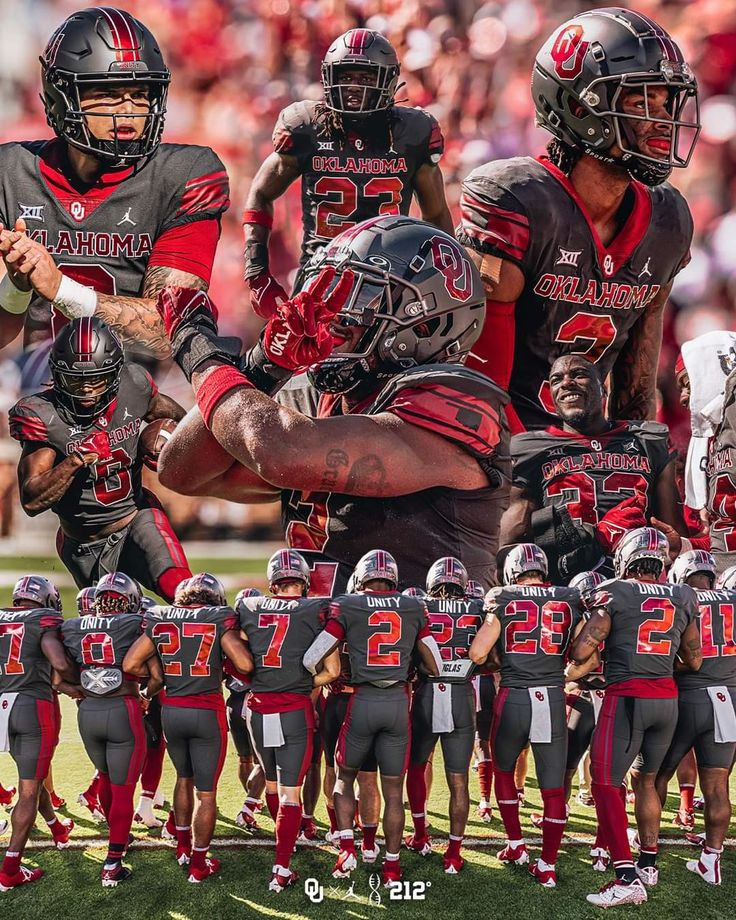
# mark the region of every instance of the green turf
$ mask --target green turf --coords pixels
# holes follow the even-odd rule
[[[74,703],[64,697],[61,740],[53,765],[56,790],[68,800],[61,812],[77,821],[74,838],[100,837],[100,846],[84,850],[29,850],[27,862],[42,866],[48,874],[37,884],[0,896],[4,916],[16,920],[91,920],[119,917],[130,920],[225,920],[258,916],[283,920],[294,918],[372,918],[384,911],[409,920],[466,920],[471,916],[507,920],[581,920],[600,915],[585,903],[585,894],[598,888],[606,878],[590,869],[587,846],[564,846],[558,863],[559,887],[551,892],[536,885],[525,869],[505,869],[494,858],[496,847],[464,851],[468,865],[460,876],[449,877],[443,874],[440,854],[448,834],[447,797],[439,755],[428,811],[438,852],[427,860],[410,853],[401,858],[408,882],[428,882],[424,900],[392,902],[384,889],[380,908],[368,903],[370,869],[361,865],[354,874],[356,899],[345,900],[350,883],[330,879],[335,852],[328,847],[317,849],[300,847],[292,864],[302,877],[298,886],[277,896],[266,891],[273,859],[273,824],[267,816],[258,818],[263,830],[256,837],[270,845],[214,849],[224,866],[220,875],[197,886],[188,884],[170,849],[132,849],[127,859],[135,877],[116,889],[102,890],[98,879],[103,853],[101,828],[75,803],[78,792],[85,788],[93,771],[77,733]],[[695,848],[665,849],[660,859],[661,880],[645,906],[614,911],[614,917],[632,914],[645,920],[691,916],[701,920],[724,920],[733,916],[736,853],[728,851],[723,860],[724,887],[712,890],[685,869],[685,860],[696,855]],[[233,822],[244,796],[237,779],[237,760],[231,746],[219,788],[220,817],[215,837],[253,840]],[[263,572],[266,560],[196,560],[191,567],[221,575],[243,573],[245,585]],[[499,818],[486,826],[473,816],[478,791],[476,773],[471,774],[471,818],[467,833],[474,837],[501,836]],[[574,804],[568,828],[572,836],[594,832],[594,811]],[[529,804],[522,809],[524,831],[531,836],[539,835],[529,822],[530,813],[542,807],[531,763],[527,791]],[[2,557],[0,568],[50,572],[59,561]],[[323,886],[324,901],[317,906],[305,896],[303,879],[316,878]],[[16,772],[8,754],[0,754],[0,782],[13,786]],[[670,795],[663,822],[663,833],[674,836],[671,823],[678,799]],[[174,774],[167,759],[162,787],[171,790]],[[73,612],[74,591],[63,591],[67,616]],[[323,830],[327,825],[322,799],[315,815]],[[49,840],[46,830],[34,831],[33,840]],[[134,824],[135,835],[146,840],[146,829]]]

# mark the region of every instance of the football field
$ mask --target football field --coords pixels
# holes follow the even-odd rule
[[[599,912],[585,903],[585,894],[595,890],[609,877],[592,871],[587,853],[594,828],[594,810],[574,804],[558,865],[559,888],[547,891],[536,884],[525,869],[508,869],[494,859],[504,840],[498,817],[488,826],[474,817],[478,793],[476,773],[471,773],[471,818],[466,835],[473,840],[464,850],[466,865],[460,876],[444,875],[441,858],[448,831],[448,800],[439,752],[435,759],[435,780],[428,808],[430,825],[437,852],[427,859],[413,854],[401,855],[407,884],[393,895],[377,886],[370,867],[360,865],[351,880],[334,881],[329,874],[337,853],[329,846],[299,846],[292,863],[301,878],[295,887],[277,896],[267,890],[273,858],[273,824],[269,817],[259,816],[260,832],[249,836],[234,823],[244,796],[237,778],[237,760],[232,745],[219,786],[219,818],[212,852],[223,862],[220,874],[199,885],[190,885],[174,860],[174,849],[159,839],[160,831],[133,825],[136,842],[125,859],[135,872],[131,880],[115,889],[101,889],[98,876],[105,853],[104,829],[76,804],[77,794],[85,788],[93,772],[77,732],[74,702],[62,697],[63,720],[60,743],[53,762],[56,791],[68,800],[61,813],[76,820],[72,848],[60,852],[53,849],[45,825],[34,832],[25,862],[43,867],[47,874],[37,883],[0,896],[4,916],[16,920],[106,920],[118,917],[128,920],[220,920],[260,916],[282,920],[306,917],[371,919],[387,911],[398,918],[451,920],[475,916],[501,920],[576,920],[595,916]],[[685,844],[671,823],[679,799],[671,794],[663,820],[663,835],[673,844],[663,847],[659,887],[651,890],[648,904],[613,911],[658,920],[687,916],[701,920],[733,917],[736,900],[736,855],[728,848],[722,863],[724,885],[714,890],[686,870],[685,861],[696,856],[696,848]],[[193,559],[192,571],[208,570],[226,579],[230,598],[240,586],[262,585],[266,559]],[[57,559],[0,557],[0,578],[18,571],[62,574]],[[539,838],[528,817],[542,808],[531,759],[526,804],[522,810],[522,825],[530,842]],[[0,754],[0,782],[15,786],[15,768],[8,754]],[[61,590],[66,616],[75,612],[73,587]],[[167,758],[162,787],[167,793],[173,787],[173,771]],[[322,832],[328,827],[322,798],[315,816]],[[10,588],[4,580],[0,589],[0,606],[9,603]],[[531,843],[532,857],[538,855],[538,845]]]

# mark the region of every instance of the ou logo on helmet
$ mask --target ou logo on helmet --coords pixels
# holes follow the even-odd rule
[[[462,302],[466,302],[472,294],[472,281],[471,266],[468,260],[455,245],[439,237],[432,237],[430,244],[432,258],[434,265],[442,274],[447,291],[454,298]]]
[[[571,80],[577,78],[582,71],[584,58],[590,43],[582,40],[583,28],[580,24],[570,24],[563,27],[557,36],[551,48],[550,55],[554,63],[554,71],[560,79]]]

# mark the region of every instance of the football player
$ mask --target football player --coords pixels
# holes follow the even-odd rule
[[[510,419],[513,432],[555,424],[548,382],[550,365],[563,353],[583,353],[600,366],[601,380],[613,375],[609,414],[617,420],[654,418],[656,373],[662,335],[663,313],[673,278],[688,263],[693,224],[687,203],[666,181],[672,170],[688,165],[699,131],[696,80],[677,45],[657,23],[633,10],[613,8],[584,12],[556,28],[536,56],[532,76],[532,93],[538,124],[554,136],[544,158],[521,157],[490,162],[473,171],[464,182],[461,203],[462,218],[457,233],[481,271],[487,296],[487,321],[469,363],[509,389],[514,412]]]
[[[108,572],[120,570],[170,600],[179,581],[190,573],[184,552],[155,496],[142,487],[138,446],[142,423],[164,418],[181,419],[185,412],[173,399],[160,393],[148,372],[138,365],[126,364],[118,335],[98,317],[75,320],[65,326],[54,341],[50,357],[54,387],[21,399],[9,412],[10,433],[24,447],[18,468],[21,503],[31,517],[51,508],[60,520],[56,548],[79,588],[92,585]]]
[[[567,742],[564,684],[565,656],[576,626],[583,614],[577,589],[549,586],[547,558],[536,544],[522,543],[512,549],[504,561],[503,576],[504,586],[491,589],[485,600],[486,619],[470,646],[470,658],[477,665],[484,665],[494,649],[499,657],[501,680],[495,704],[491,742],[496,798],[508,839],[507,845],[498,853],[498,859],[506,864],[526,865],[529,859],[519,820],[519,799],[514,773],[517,760],[527,744],[531,745],[544,807],[541,857],[530,866],[531,873],[542,886],[552,889],[557,884],[556,861],[566,822],[564,782]]]
[[[533,538],[548,556],[552,583],[566,583],[573,575],[605,563],[605,574],[612,574],[611,561],[617,542],[627,529],[646,525],[654,514],[675,529],[673,553],[682,549],[678,534],[687,533],[675,478],[676,452],[670,445],[668,427],[653,421],[608,421],[605,412],[605,390],[599,367],[585,356],[564,354],[553,363],[549,376],[550,392],[557,418],[547,430],[515,434],[510,444],[513,464],[511,502],[501,521],[501,547]]]
[[[479,274],[455,240],[420,220],[398,216],[371,220],[333,240],[324,255],[324,268],[312,286],[287,303],[267,325],[263,340],[282,376],[313,364],[308,374],[281,392],[281,405],[267,395],[268,379],[253,364],[258,355],[250,351],[240,374],[232,368],[214,335],[213,307],[200,292],[195,310],[187,292],[161,295],[159,303],[180,362],[198,395],[199,409],[191,413],[162,450],[159,473],[162,483],[187,494],[217,495],[244,502],[281,499],[287,542],[305,556],[313,569],[310,591],[329,597],[343,590],[359,557],[381,543],[400,561],[401,588],[422,583],[431,560],[447,554],[462,558],[470,575],[488,585],[494,574],[498,523],[507,493],[508,460],[503,392],[486,377],[461,366],[482,324],[484,300]],[[206,452],[209,463],[196,462]]]
[[[146,740],[138,682],[123,673],[122,665],[125,655],[141,633],[140,591],[136,583],[122,572],[113,572],[103,577],[97,585],[93,613],[65,620],[62,626],[62,639],[68,655],[78,670],[84,697],[77,708],[79,729],[87,754],[99,773],[98,792],[99,802],[107,821],[109,838],[107,855],[101,871],[102,887],[114,887],[131,876],[132,870],[122,862],[127,847],[134,814],[134,795],[146,754]],[[154,695],[162,686],[161,662],[153,655],[148,664],[150,672],[145,695]]]
[[[614,558],[615,579],[603,582],[588,601],[590,617],[572,646],[571,658],[577,665],[588,661],[605,641],[605,698],[594,730],[591,748],[592,789],[598,819],[613,862],[616,877],[597,893],[586,896],[589,903],[605,908],[630,903],[637,904],[647,900],[646,887],[656,885],[658,878],[656,863],[661,806],[654,782],[673,736],[677,721],[677,687],[673,675],[675,655],[691,670],[699,670],[702,656],[697,620],[697,596],[688,585],[658,584],[670,560],[666,536],[652,527],[632,529],[619,541]],[[631,775],[635,796],[636,819],[641,846],[637,866],[633,862],[627,834],[627,818],[621,784],[632,765]]]
[[[400,849],[404,825],[403,788],[409,757],[410,715],[409,672],[415,652],[428,675],[439,674],[439,649],[429,629],[426,606],[422,599],[405,596],[397,590],[399,579],[397,563],[385,550],[373,550],[364,555],[355,568],[355,594],[341,596],[331,603],[327,625],[304,655],[304,664],[311,672],[344,641],[350,658],[351,680],[355,690],[348,704],[347,714],[339,735],[335,755],[337,774],[334,796],[340,837],[340,852],[332,875],[337,878],[349,877],[357,865],[353,827],[355,809],[354,782],[371,751],[375,753],[384,800],[383,828],[387,846],[381,873],[384,886],[401,880]]]
[[[662,763],[656,783],[662,805],[666,800],[668,783],[689,750],[694,748],[704,800],[705,842],[700,858],[686,862],[686,867],[712,885],[721,885],[720,861],[731,815],[729,778],[736,754],[736,738],[723,732],[721,726],[729,720],[733,726],[736,700],[736,644],[733,631],[736,594],[733,589],[713,590],[717,565],[710,553],[695,549],[678,557],[670,573],[670,581],[697,589],[698,619],[702,648],[702,665],[697,672],[677,669],[675,673],[679,694],[677,723],[670,747]]]
[[[0,146],[0,251],[8,272],[0,284],[0,348],[13,339],[24,325],[24,346],[37,347],[57,334],[65,318],[100,316],[133,347],[162,358],[170,351],[153,301],[167,283],[202,289],[208,288],[223,213],[229,205],[228,178],[221,160],[207,147],[161,143],[170,76],[157,41],[148,28],[126,11],[104,6],[75,11],[54,31],[41,57],[42,97],[48,123],[56,135],[54,140],[15,142]]]
[[[434,562],[428,571],[426,604],[430,629],[439,648],[442,662],[439,675],[432,677],[419,670],[413,693],[411,713],[411,745],[407,784],[407,791],[413,824],[413,834],[405,840],[407,848],[426,856],[432,849],[426,825],[427,786],[425,772],[437,742],[441,743],[445,773],[450,794],[450,821],[449,844],[443,858],[444,869],[447,874],[458,874],[465,864],[460,852],[469,812],[469,768],[474,746],[475,728],[475,696],[471,681],[473,665],[468,656],[468,649],[483,620],[483,601],[465,599],[467,572],[461,561],[453,557],[442,557]]]
[[[324,623],[328,599],[307,597],[310,575],[309,566],[297,551],[283,549],[273,554],[268,563],[267,576],[272,597],[255,597],[242,599],[236,608],[242,632],[246,637],[253,657],[254,669],[246,705],[249,733],[266,779],[266,802],[276,826],[276,855],[268,890],[279,893],[299,878],[289,866],[302,823],[301,788],[312,757],[315,730],[313,699],[318,695],[312,691],[337,678],[340,670],[339,654],[335,652],[325,662],[324,669],[313,677],[302,664],[302,659]]]
[[[218,579],[208,573],[199,573],[189,578],[175,596],[175,606],[151,608],[145,615],[144,631],[125,656],[123,670],[141,677],[147,676],[150,658],[157,655],[162,660],[165,697],[162,701],[162,724],[168,751],[177,775],[173,801],[177,842],[176,861],[186,868],[188,881],[198,883],[219,871],[219,860],[206,857],[215,827],[217,809],[216,794],[227,746],[227,723],[222,692],[223,660],[226,656],[238,671],[247,675],[253,670],[252,656],[238,634],[238,622],[234,611],[227,604],[224,589]],[[198,806],[194,810],[195,792]]]
[[[48,793],[43,786],[59,736],[59,710],[52,687],[53,671],[62,683],[56,683],[57,688],[77,697],[81,694],[73,688],[74,674],[62,645],[59,632],[62,622],[60,597],[57,588],[44,576],[26,575],[17,582],[12,593],[12,608],[0,608],[0,660],[4,664],[0,671],[0,731],[18,770],[18,797],[11,816],[12,826],[11,836],[0,870],[0,893],[36,881],[45,870],[22,865],[21,860],[27,840],[39,809],[48,825],[57,848],[68,847],[73,821],[63,825],[54,812]]]
[[[323,102],[301,101],[290,105],[280,113],[273,135],[274,152],[266,159],[250,186],[243,216],[245,239],[245,277],[254,311],[267,318],[288,295],[269,270],[268,244],[273,221],[274,203],[297,178],[301,178],[303,235],[301,267],[293,290],[302,288],[307,263],[314,253],[341,232],[378,215],[407,214],[415,195],[424,219],[452,235],[452,220],[445,198],[442,175],[438,165],[445,143],[436,119],[422,109],[398,106],[394,101],[401,69],[394,48],[382,34],[366,29],[353,29],[337,37],[326,53],[322,66]]]

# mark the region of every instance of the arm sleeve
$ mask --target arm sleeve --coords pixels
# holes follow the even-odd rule
[[[164,231],[155,241],[148,262],[148,267],[160,266],[182,271],[195,275],[209,284],[216,250],[220,233],[220,225],[219,218],[210,217],[176,226]]]

